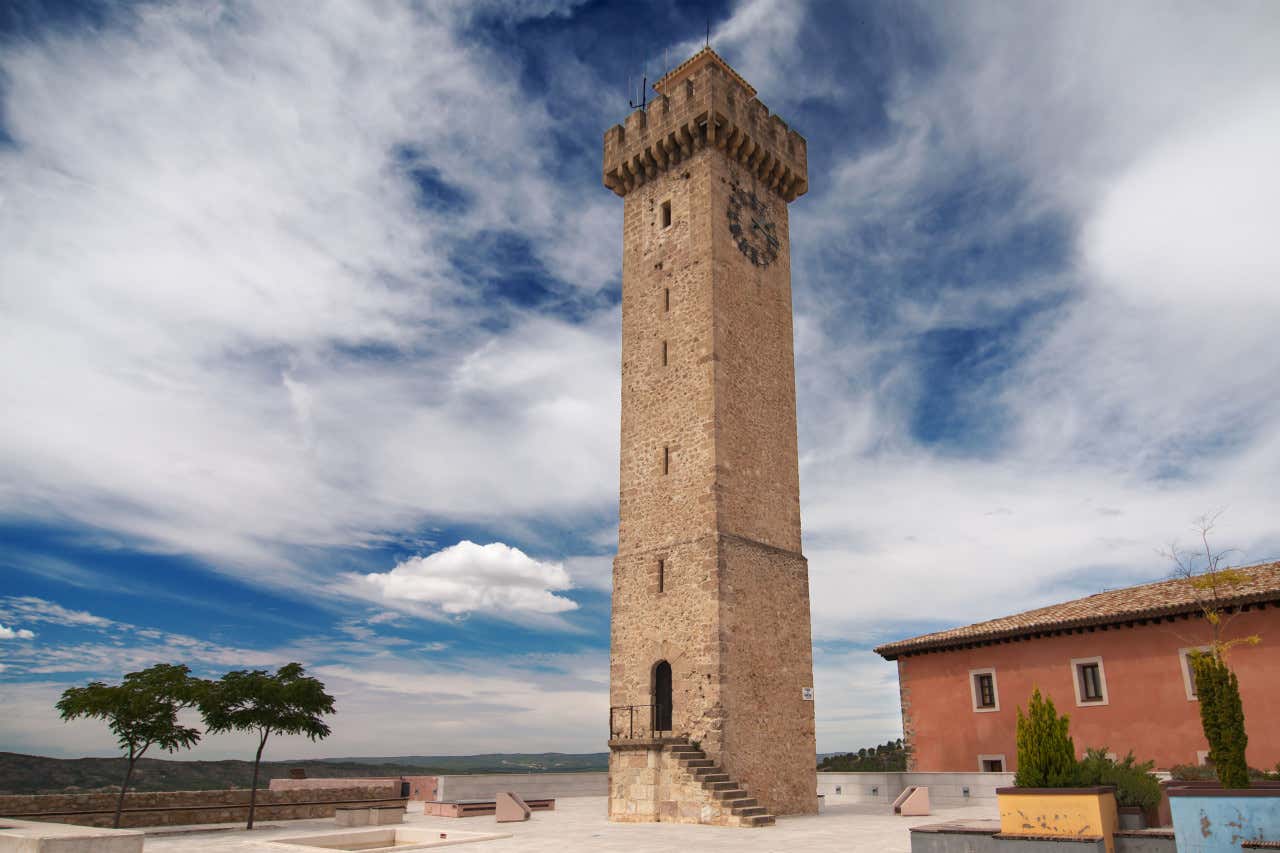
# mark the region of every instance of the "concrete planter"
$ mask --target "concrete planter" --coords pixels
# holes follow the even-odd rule
[[[1119,824],[1119,828],[1129,830],[1145,829],[1148,825],[1148,820],[1146,814],[1142,808],[1137,806],[1122,806],[1118,808]]]
[[[1118,826],[1118,810],[1113,786],[1082,788],[998,788],[997,793],[1002,837],[1020,836],[1073,838],[1098,837],[1103,840],[1107,853],[1116,853],[1114,834]]]
[[[1256,785],[1248,789],[1224,789],[1220,787],[1169,787],[1168,794],[1179,853],[1224,853],[1241,850],[1244,842],[1280,842],[1280,785],[1265,786]]]

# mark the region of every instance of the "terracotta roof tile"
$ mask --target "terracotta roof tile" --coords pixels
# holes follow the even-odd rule
[[[1153,583],[1108,591],[1078,599],[996,619],[881,645],[874,651],[890,660],[907,653],[944,649],[989,640],[1023,636],[1043,631],[1115,623],[1133,619],[1186,613],[1200,610],[1193,591],[1184,579],[1172,579]],[[1249,579],[1234,590],[1224,603],[1232,605],[1263,601],[1280,600],[1280,561],[1245,567],[1235,567]]]

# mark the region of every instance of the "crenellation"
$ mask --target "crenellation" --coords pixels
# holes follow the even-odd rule
[[[736,157],[747,147],[749,166],[778,163],[779,179],[770,182],[768,188],[790,202],[807,190],[807,171],[803,138],[770,112],[749,87],[732,79],[716,64],[707,64],[689,70],[683,86],[673,79],[670,92],[662,91],[646,110],[636,110],[627,117],[623,125],[608,129],[604,137],[603,184],[621,197],[710,144],[719,147],[721,140],[736,147]]]

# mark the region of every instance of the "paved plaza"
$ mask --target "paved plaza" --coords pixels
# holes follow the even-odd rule
[[[683,851],[803,851],[851,853],[907,853],[910,849],[909,826],[964,819],[995,819],[994,805],[939,809],[927,818],[895,817],[887,806],[833,802],[822,815],[779,818],[775,827],[752,829],[672,824],[619,824],[607,822],[605,796],[559,799],[555,811],[534,813],[528,822],[498,824],[492,816],[454,819],[423,816],[421,803],[411,803],[406,825],[451,831],[510,834],[510,838],[458,845],[469,851],[519,851],[523,853],[574,853],[578,851]],[[177,851],[282,851],[272,840],[336,831],[331,819],[267,822],[251,832],[219,828],[173,834],[171,830],[148,830],[146,853]]]

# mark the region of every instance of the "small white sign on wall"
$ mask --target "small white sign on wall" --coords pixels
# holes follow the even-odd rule
[[[811,687],[802,687],[802,699],[805,701],[814,701],[814,689]]]

